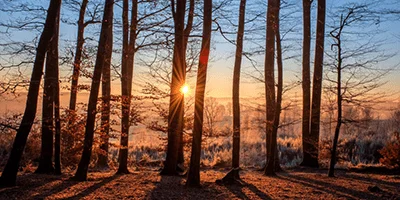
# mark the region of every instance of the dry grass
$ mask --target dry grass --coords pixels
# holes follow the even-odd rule
[[[266,177],[260,172],[246,170],[241,172],[243,185],[217,185],[214,180],[223,177],[226,171],[204,170],[201,175],[202,183],[202,188],[188,188],[184,185],[185,179],[181,177],[160,176],[157,171],[137,171],[128,175],[114,175],[114,172],[94,172],[89,174],[90,179],[85,182],[77,182],[69,180],[70,174],[60,176],[29,174],[25,174],[18,177],[18,186],[0,189],[0,199],[117,199],[289,199],[400,199],[400,176],[393,175],[364,174],[345,171],[337,171],[337,178],[327,178],[325,170],[312,170],[303,168],[280,173],[275,177]],[[380,187],[380,191],[372,192],[367,189],[372,186]]]

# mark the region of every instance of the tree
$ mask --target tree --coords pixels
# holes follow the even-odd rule
[[[192,30],[193,24],[195,1],[193,0],[189,0],[189,11],[187,20],[187,24],[184,30],[184,49],[185,67],[184,80],[186,80],[186,73],[192,69],[187,67],[188,66],[186,62],[186,54],[188,43],[189,37]],[[178,141],[179,145],[178,154],[178,159],[177,163],[181,165],[183,165],[184,161],[184,151],[183,149],[184,145],[183,138],[184,130],[184,126],[181,126],[179,131],[178,134]],[[181,104],[183,112],[180,113],[182,119],[184,119],[184,108],[185,104],[184,102]]]
[[[80,71],[82,56],[83,46],[85,41],[84,36],[84,30],[86,25],[84,20],[87,6],[88,2],[88,0],[82,0],[82,1],[79,12],[79,18],[77,24],[78,24],[77,35],[77,39],[73,69],[73,73],[72,77],[71,88],[70,99],[69,108],[71,111],[75,111],[77,98],[78,82]]]
[[[41,152],[40,156],[39,165],[35,173],[39,173],[48,174],[54,172],[53,159],[53,140],[55,128],[54,119],[54,105],[56,96],[55,92],[58,85],[57,81],[58,79],[57,75],[58,73],[58,55],[59,21],[59,14],[58,12],[55,28],[54,26],[55,31],[47,52],[46,61],[46,66],[45,70],[44,81],[42,113],[42,125],[41,130],[42,134],[41,143]]]
[[[29,86],[25,110],[23,118],[19,127],[14,141],[12,150],[10,156],[4,169],[2,175],[0,179],[0,186],[12,186],[16,184],[16,178],[19,166],[19,163],[29,134],[33,124],[35,118],[40,84],[43,71],[43,66],[46,53],[48,51],[49,45],[55,33],[55,28],[57,24],[57,17],[60,10],[61,4],[61,0],[51,0],[48,10],[45,24],[37,46],[36,55],[33,67],[32,74]]]
[[[307,164],[306,166],[318,168],[319,137],[320,127],[321,105],[323,70],[324,45],[325,37],[325,18],[326,0],[318,0],[317,23],[315,54],[314,65],[314,71],[312,91],[311,115],[310,130],[310,138],[309,136],[310,145],[306,148],[311,156],[307,158],[307,162],[302,164]]]
[[[85,130],[85,134],[84,145],[81,159],[79,163],[78,168],[75,174],[74,179],[81,181],[87,180],[87,173],[90,161],[92,150],[94,131],[96,108],[100,83],[100,80],[103,68],[107,61],[111,59],[107,53],[107,48],[112,49],[112,38],[113,16],[113,12],[114,0],[105,0],[104,11],[103,19],[98,48],[96,62],[93,75],[91,88],[89,98],[87,114],[87,118]]]
[[[201,146],[203,127],[204,101],[204,97],[206,84],[207,70],[208,63],[210,50],[211,37],[212,19],[212,0],[204,0],[204,8],[203,27],[202,42],[200,54],[199,64],[197,76],[196,88],[195,99],[195,112],[193,132],[192,147],[189,170],[186,185],[189,186],[200,186],[200,166]]]
[[[102,84],[101,89],[102,87],[101,110],[101,118],[100,139],[101,137],[100,145],[100,149],[102,153],[100,153],[98,158],[97,167],[105,169],[109,168],[108,167],[108,156],[109,142],[110,122],[111,100],[111,65],[112,47],[112,39],[109,44],[111,47],[107,47],[104,52],[105,56],[101,79]],[[110,37],[114,37],[112,31],[109,31]]]
[[[311,11],[310,13],[311,5],[313,0],[303,0],[303,32],[302,67],[302,89],[303,93],[302,122],[302,134],[303,156],[303,160],[301,165],[306,166],[312,166],[312,158],[310,146],[312,145],[310,135],[310,95],[310,53],[311,31]]]
[[[237,34],[235,59],[233,79],[232,100],[233,122],[233,136],[232,141],[233,139],[232,160],[232,169],[221,181],[228,183],[232,183],[239,179],[240,179],[239,173],[240,159],[239,161],[240,155],[240,100],[239,96],[240,76],[242,58],[243,48],[244,27],[245,19],[245,14],[246,0],[240,0],[239,17],[239,25]]]
[[[121,146],[119,156],[119,168],[117,173],[130,173],[127,167],[128,151],[129,132],[130,122],[130,113],[131,97],[133,73],[134,61],[134,57],[136,49],[135,47],[137,35],[137,18],[138,0],[132,0],[131,21],[130,28],[129,30],[128,12],[128,8],[129,4],[127,0],[123,0],[123,50],[121,75],[122,99],[122,109],[121,132]]]
[[[336,125],[332,144],[330,164],[328,174],[329,178],[334,176],[334,167],[337,161],[337,147],[342,125],[344,125],[363,120],[366,121],[371,121],[371,115],[369,109],[364,109],[364,118],[360,120],[349,118],[343,110],[344,106],[350,106],[350,108],[359,107],[369,107],[384,97],[381,92],[375,92],[376,89],[383,85],[382,78],[391,70],[380,67],[379,63],[393,56],[386,52],[384,54],[380,48],[381,44],[378,40],[373,40],[374,36],[380,32],[371,28],[379,24],[382,16],[375,14],[374,3],[362,3],[346,5],[338,9],[336,13],[340,13],[340,17],[334,16],[336,19],[340,19],[338,24],[334,24],[333,29],[329,34],[333,40],[331,47],[332,51],[327,53],[328,58],[331,63],[332,73],[327,75],[327,80],[329,84],[327,87],[328,91],[336,96]],[[354,43],[350,40],[355,36],[358,40]],[[365,35],[361,40],[359,35]],[[359,28],[360,31],[356,31],[355,27]],[[367,34],[363,30],[369,33]]]
[[[177,0],[175,10],[175,0],[171,0],[171,5],[174,22],[174,31],[175,37],[173,57],[172,77],[171,84],[168,120],[168,139],[167,152],[166,159],[164,163],[164,167],[161,173],[163,175],[177,175],[176,169],[178,162],[179,140],[179,136],[178,134],[179,130],[183,130],[183,117],[183,99],[184,95],[180,93],[180,89],[185,83],[186,63],[184,55],[185,55],[184,50],[184,21],[185,16],[186,0]]]
[[[276,31],[276,22],[278,17],[278,12],[279,8],[277,0],[268,0],[267,17],[266,39],[265,58],[265,71],[264,69],[265,77],[265,84],[266,106],[266,117],[267,151],[267,164],[264,171],[264,175],[275,175],[274,169],[275,165],[274,163],[275,159],[275,153],[277,144],[276,141],[276,134],[274,134],[273,130],[275,114],[275,109],[276,105],[275,98],[275,89],[274,66],[275,43]]]
[[[276,39],[276,52],[277,58],[276,62],[277,62],[278,81],[277,85],[276,102],[274,113],[273,135],[274,136],[276,141],[277,137],[278,130],[280,123],[280,115],[282,111],[282,106],[283,84],[283,68],[282,47],[281,41],[280,26],[280,21],[279,23],[280,17],[280,0],[277,0],[277,8],[278,6],[276,21],[276,29],[275,33]],[[278,151],[276,146],[274,157],[275,155],[274,166],[274,170],[276,171],[280,171],[282,170],[280,166],[278,152]]]

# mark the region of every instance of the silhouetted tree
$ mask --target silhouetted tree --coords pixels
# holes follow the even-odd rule
[[[55,28],[57,25],[57,16],[59,15],[61,4],[61,0],[51,0],[48,10],[45,24],[42,33],[40,37],[38,47],[37,45],[36,55],[33,67],[32,74],[29,86],[27,98],[26,105],[23,118],[17,132],[13,145],[10,156],[4,169],[2,175],[0,179],[0,186],[12,186],[16,184],[16,178],[18,170],[21,157],[26,144],[27,139],[33,124],[35,118],[41,78],[43,71],[43,66],[45,58],[46,52],[48,51],[49,45],[51,41],[55,34]]]
[[[315,53],[314,66],[314,70],[312,94],[311,113],[310,138],[309,137],[310,145],[306,148],[311,156],[307,158],[307,162],[306,166],[313,167],[317,168],[319,166],[318,161],[320,127],[321,105],[323,70],[324,45],[325,37],[325,18],[326,0],[318,0],[317,22],[316,39]]]
[[[207,70],[208,63],[210,50],[211,37],[212,19],[212,0],[204,0],[204,9],[203,26],[202,43],[201,47],[197,77],[195,99],[195,111],[193,132],[192,147],[189,170],[186,185],[189,186],[200,186],[200,166],[201,146],[203,127],[204,101],[204,97],[206,84]]]
[[[131,23],[129,27],[128,14],[128,8],[129,4],[127,0],[124,0],[123,5],[123,50],[121,74],[122,100],[122,106],[121,137],[121,146],[119,156],[119,168],[117,173],[130,173],[127,167],[128,151],[129,132],[130,122],[130,113],[131,97],[133,73],[134,62],[134,58],[136,49],[135,45],[137,36],[137,20],[138,0],[132,0]]]
[[[42,134],[41,143],[41,152],[40,156],[39,165],[35,173],[39,173],[48,174],[54,172],[53,161],[53,141],[55,133],[54,114],[54,105],[56,96],[55,95],[57,85],[58,63],[58,51],[59,29],[59,13],[57,19],[56,26],[54,27],[55,31],[47,52],[46,61],[45,73],[44,78],[44,83],[42,107],[42,125],[41,130]]]
[[[161,173],[163,175],[176,175],[177,173],[176,169],[178,161],[179,141],[179,130],[183,130],[183,106],[184,100],[183,102],[184,95],[180,92],[180,88],[185,84],[186,63],[184,55],[185,55],[184,41],[184,26],[185,16],[186,0],[177,0],[175,9],[175,0],[171,0],[171,5],[174,22],[174,31],[175,37],[173,57],[172,77],[171,84],[169,108],[168,121],[168,137],[167,152],[166,159],[164,163],[164,167]]]
[[[278,17],[278,12],[279,8],[277,0],[268,0],[267,17],[266,39],[265,58],[265,71],[264,69],[265,77],[265,84],[266,106],[266,117],[267,151],[267,164],[264,171],[264,175],[274,175],[275,161],[275,153],[277,144],[276,141],[276,135],[273,130],[276,104],[275,99],[275,89],[274,66],[275,43],[276,31],[276,22]]]
[[[107,48],[112,49],[112,42],[113,12],[114,0],[105,0],[104,11],[103,19],[98,48],[96,62],[93,75],[88,105],[87,116],[87,120],[85,130],[85,134],[84,145],[81,159],[79,163],[78,168],[75,174],[74,179],[81,181],[87,180],[87,173],[90,161],[92,150],[93,141],[94,133],[94,129],[96,112],[96,108],[98,97],[99,89],[101,78],[103,68],[107,61],[111,59],[107,53]]]
[[[307,166],[312,165],[312,157],[310,153],[313,149],[310,149],[311,144],[310,133],[310,107],[311,109],[310,101],[311,97],[310,90],[310,55],[311,47],[310,49],[311,37],[311,5],[313,0],[303,0],[303,32],[302,67],[302,84],[303,98],[302,113],[302,136],[303,156],[303,160],[301,164],[303,166]]]
[[[233,122],[233,132],[232,163],[232,169],[222,180],[223,182],[232,183],[236,181],[234,180],[240,179],[239,173],[240,159],[239,161],[240,155],[240,100],[239,96],[240,76],[242,58],[243,46],[244,29],[246,0],[240,0],[239,17],[239,25],[237,34],[235,59],[233,79],[232,100]]]

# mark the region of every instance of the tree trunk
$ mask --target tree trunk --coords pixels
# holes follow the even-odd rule
[[[212,25],[212,0],[204,0],[204,8],[203,29],[202,42],[197,78],[195,100],[195,111],[193,132],[192,147],[190,163],[186,185],[189,186],[200,186],[200,166],[201,146],[203,127],[204,100],[205,89],[206,85],[207,68],[210,50],[211,31]]]
[[[194,14],[195,1],[194,0],[190,0],[189,3],[190,3],[189,7],[189,11],[186,28],[184,30],[184,57],[186,61],[186,53],[188,41],[192,29]],[[178,136],[179,134],[179,140],[178,159],[177,163],[183,166],[184,162],[184,145],[183,138],[184,126],[182,126],[182,127],[179,131]],[[183,120],[184,116],[184,102],[180,105],[183,106],[182,111],[180,114],[182,115],[181,117]],[[184,78],[186,81],[186,71],[189,70],[187,65],[185,61],[185,69]]]
[[[310,152],[312,152],[310,133],[310,73],[310,58],[311,26],[311,16],[310,12],[312,0],[303,0],[303,44],[302,67],[302,88],[303,92],[302,125],[302,136],[303,156],[303,160],[301,164],[303,166],[313,166],[313,162],[312,157]]]
[[[280,27],[279,18],[280,4],[280,0],[277,0],[277,4],[278,10],[277,8],[276,27],[276,44],[277,66],[278,76],[277,93],[274,118],[274,123],[273,138],[274,136],[276,141],[277,139],[277,135],[280,123],[280,117],[282,104],[283,82],[283,67],[282,48],[281,44]],[[277,171],[282,171],[282,169],[280,166],[279,156],[278,151],[277,145],[276,145],[274,166],[275,165],[274,169],[277,173]]]
[[[59,74],[59,66],[57,62],[57,68],[55,77],[56,77],[55,95],[54,100],[54,105],[55,135],[55,140],[54,149],[55,153],[54,154],[54,158],[55,174],[60,175],[61,175],[61,131],[60,110],[60,95]]]
[[[121,136],[121,147],[119,155],[119,168],[117,173],[127,174],[129,171],[127,166],[128,154],[129,131],[130,123],[129,121],[130,117],[130,113],[131,95],[132,88],[133,70],[134,65],[135,45],[136,41],[137,21],[137,8],[138,4],[137,0],[133,0],[132,3],[131,24],[129,30],[128,11],[129,2],[126,0],[123,5],[123,47],[122,70],[121,72],[122,76],[121,80],[122,84],[122,105]]]
[[[111,62],[112,48],[106,48],[105,51],[106,56],[105,63],[102,70],[102,93],[101,116],[101,130],[100,137],[101,139],[100,144],[100,148],[101,152],[98,157],[97,168],[108,169],[108,157],[109,141],[110,119],[110,110],[111,88],[111,70],[110,72]],[[111,36],[113,31],[110,31]],[[108,44],[111,45],[113,44]]]
[[[73,71],[71,87],[70,100],[69,108],[72,113],[73,115],[76,109],[77,95],[78,82],[80,71],[81,63],[83,47],[85,41],[84,36],[84,31],[85,27],[84,22],[85,14],[88,2],[88,0],[82,0],[81,8],[80,9],[78,23],[77,42],[73,67]]]
[[[0,181],[0,186],[12,186],[16,184],[16,178],[19,167],[19,163],[29,134],[33,124],[36,114],[37,104],[40,85],[42,75],[43,71],[43,66],[46,53],[50,42],[55,33],[55,29],[58,13],[60,12],[61,0],[51,0],[48,10],[46,20],[43,31],[40,37],[35,59],[26,102],[26,105],[23,118],[17,132],[13,145],[10,156],[4,169]]]
[[[55,84],[55,71],[58,64],[58,58],[56,54],[57,48],[58,48],[57,35],[55,34],[52,39],[47,52],[46,61],[44,80],[43,98],[42,105],[42,116],[41,139],[41,149],[39,165],[35,172],[35,173],[46,174],[50,174],[54,172],[53,161],[53,148],[54,126],[54,118],[53,114],[54,110]]]
[[[278,5],[277,0],[268,0],[267,19],[266,45],[265,68],[265,84],[266,106],[266,133],[270,141],[267,141],[267,158],[267,164],[264,173],[266,175],[275,175],[274,169],[275,167],[274,161],[275,163],[276,139],[276,134],[274,134],[274,127],[275,110],[276,104],[275,99],[274,60],[275,46],[276,18],[280,16],[277,15],[279,9]]]
[[[93,140],[94,134],[94,130],[96,111],[100,82],[102,71],[104,66],[108,60],[112,59],[107,56],[107,48],[112,49],[112,38],[113,16],[113,12],[114,0],[105,0],[104,12],[99,42],[97,56],[93,75],[91,89],[89,98],[87,116],[87,120],[85,130],[85,135],[83,151],[81,159],[74,177],[76,180],[83,181],[87,179],[87,173],[90,161],[92,150]]]
[[[58,46],[59,30],[59,23],[60,13],[59,11],[58,15],[56,34],[57,38],[56,42],[53,43],[53,49],[55,54],[54,57],[58,59],[56,61],[54,64],[55,69],[54,80],[54,115],[55,131],[54,152],[54,168],[55,166],[54,173],[60,176],[61,172],[61,131],[60,110],[60,94],[59,73],[59,64],[58,60],[59,56]]]
[[[318,0],[317,29],[314,66],[313,88],[312,99],[311,116],[310,139],[311,143],[310,148],[310,152],[311,156],[309,164],[310,167],[318,167],[319,142],[320,122],[320,117],[321,113],[320,110],[321,104],[322,86],[323,64],[324,45],[325,31],[325,0]]]
[[[338,33],[334,36],[332,32],[331,31],[331,36],[333,36],[337,43],[332,46],[336,46],[338,50],[337,55],[337,62],[338,60],[337,67],[337,122],[335,130],[333,142],[331,152],[331,156],[329,169],[328,174],[329,177],[334,177],[334,168],[337,160],[336,155],[337,146],[342,122],[342,90],[341,92],[342,85],[341,81],[342,75],[342,64],[343,60],[342,55],[341,34],[343,29],[346,24],[346,21],[350,15],[347,15],[347,16],[344,20],[342,15],[340,23],[341,21],[340,27]]]
[[[172,75],[170,95],[169,111],[168,120],[168,139],[166,160],[164,163],[164,167],[161,173],[163,175],[176,175],[177,173],[176,169],[178,160],[179,142],[179,130],[183,129],[183,124],[184,122],[182,117],[183,109],[183,100],[184,96],[180,93],[180,88],[184,85],[185,81],[186,64],[184,54],[184,21],[186,4],[186,0],[177,0],[176,5],[176,9],[172,5],[174,19],[175,29],[175,37],[173,59]]]
[[[242,58],[243,46],[244,29],[245,17],[245,12],[246,0],[240,0],[239,17],[239,23],[236,42],[236,48],[234,69],[233,80],[232,99],[233,121],[233,136],[232,141],[233,139],[232,160],[232,171],[227,174],[222,180],[225,183],[235,183],[237,179],[240,179],[239,173],[240,159],[240,98],[239,94],[240,80],[240,75]]]

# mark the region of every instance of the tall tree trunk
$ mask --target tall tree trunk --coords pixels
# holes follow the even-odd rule
[[[308,166],[313,167],[318,167],[319,142],[320,122],[320,117],[321,113],[320,110],[321,104],[322,86],[323,64],[324,45],[325,33],[325,16],[326,0],[318,0],[317,29],[316,43],[315,52],[314,66],[313,89],[312,97],[311,114],[310,141],[311,141],[310,150],[311,158]]]
[[[176,10],[174,7],[174,0],[171,0],[172,5],[174,22],[175,28],[175,37],[173,58],[172,77],[171,83],[170,98],[168,120],[168,139],[166,160],[164,163],[164,167],[161,173],[163,175],[176,175],[177,173],[176,169],[178,160],[179,144],[179,136],[178,132],[182,129],[184,121],[182,117],[183,107],[183,101],[184,95],[180,93],[180,88],[184,85],[185,81],[186,64],[184,54],[184,26],[185,16],[186,0],[177,0],[176,5]]]
[[[138,4],[137,0],[132,0],[131,24],[129,29],[128,12],[128,8],[129,4],[127,0],[124,0],[123,5],[123,50],[122,67],[121,72],[122,76],[121,80],[122,84],[122,106],[121,137],[121,146],[119,154],[119,168],[117,173],[121,173],[125,174],[130,173],[127,166],[128,154],[128,149],[130,120],[130,112],[132,84],[133,75],[134,59],[136,39],[137,27],[137,14]]]
[[[104,12],[99,42],[97,56],[93,75],[91,89],[89,98],[87,116],[87,120],[85,130],[85,135],[83,151],[81,159],[74,177],[76,180],[83,181],[87,179],[87,173],[90,161],[92,150],[93,140],[94,134],[94,130],[96,111],[100,82],[101,77],[103,68],[107,61],[111,59],[107,53],[107,48],[112,49],[112,42],[113,12],[114,0],[105,0]]]
[[[186,53],[188,42],[189,37],[192,29],[193,23],[194,13],[195,1],[193,0],[189,0],[190,5],[189,6],[189,11],[188,15],[186,28],[184,30],[184,57],[186,61]],[[184,145],[183,138],[184,126],[182,126],[178,133],[179,137],[179,141],[178,158],[178,164],[183,165],[184,163]],[[189,70],[185,60],[185,69],[184,78],[186,81],[186,71]],[[182,111],[180,114],[182,115],[181,117],[183,120],[184,116],[184,102],[180,105],[183,106]]]
[[[109,141],[110,119],[110,110],[111,88],[111,72],[110,70],[111,66],[111,62],[112,48],[106,48],[105,51],[106,57],[102,72],[102,93],[101,116],[101,131],[100,136],[101,140],[100,147],[101,152],[98,159],[97,166],[99,168],[108,169],[108,157]],[[110,33],[112,36],[112,31]]]
[[[240,159],[240,95],[239,95],[241,63],[242,62],[243,42],[244,33],[245,13],[246,0],[240,0],[239,15],[238,29],[236,43],[236,49],[235,58],[233,79],[232,100],[233,122],[233,136],[232,141],[233,139],[232,160],[232,169],[222,180],[223,182],[228,183],[234,183],[238,179],[240,179],[239,173]]]
[[[193,132],[192,147],[190,163],[186,185],[191,186],[200,186],[200,166],[201,146],[203,127],[204,102],[204,98],[206,83],[207,69],[210,50],[211,31],[212,23],[212,0],[204,0],[204,8],[203,29],[202,42],[197,78],[195,100],[195,111]]]
[[[46,65],[44,79],[43,101],[42,104],[42,130],[41,153],[40,158],[39,165],[35,173],[50,174],[54,172],[53,161],[53,139],[55,130],[54,117],[54,106],[56,94],[55,95],[56,89],[58,85],[58,49],[59,27],[59,13],[58,13],[56,25],[54,28],[55,32],[48,50],[46,58]]]
[[[55,32],[55,27],[57,23],[57,17],[60,10],[61,4],[61,0],[51,0],[48,10],[46,20],[43,31],[40,37],[32,72],[26,103],[24,114],[19,128],[16,135],[11,152],[10,156],[0,178],[0,186],[12,186],[16,184],[16,178],[19,167],[19,163],[24,149],[26,144],[27,139],[35,119],[37,106],[38,97],[41,79],[43,72],[43,66],[46,53],[48,49],[49,44],[54,36]]]
[[[278,10],[277,8],[276,27],[276,33],[275,31],[276,39],[276,44],[277,66],[278,76],[277,93],[274,118],[273,135],[276,141],[277,139],[277,135],[280,123],[280,117],[282,104],[283,86],[283,66],[282,49],[280,31],[279,15],[280,11],[280,0],[277,0],[277,4]],[[275,153],[274,170],[277,171],[281,171],[282,169],[280,166],[279,156],[278,152],[278,148],[276,148]]]
[[[69,107],[70,111],[75,112],[77,99],[77,94],[78,82],[80,71],[82,56],[83,46],[85,41],[84,36],[84,32],[85,26],[84,22],[85,14],[88,2],[88,0],[82,0],[82,3],[80,9],[78,23],[77,39],[77,43],[75,52],[75,56],[74,60],[73,69],[72,81],[71,85],[70,102]]]
[[[58,36],[54,35],[47,53],[44,80],[43,98],[42,105],[42,116],[41,139],[41,149],[39,165],[35,173],[50,174],[54,172],[53,161],[53,148],[54,126],[54,118],[53,114],[54,110],[54,101],[55,81],[54,83],[56,66],[58,63],[58,59],[55,54],[57,48],[58,48],[56,40]]]
[[[267,164],[263,174],[268,175],[275,175],[274,168],[275,155],[276,147],[276,136],[273,132],[274,121],[275,113],[275,106],[276,104],[275,99],[274,60],[275,46],[276,18],[280,16],[277,15],[279,9],[277,1],[280,0],[268,0],[267,19],[266,44],[265,67],[265,84],[266,106],[266,128],[267,140],[267,150]]]
[[[55,74],[56,80],[55,92],[54,103],[54,110],[55,130],[55,140],[54,149],[55,153],[54,154],[54,158],[55,174],[61,175],[61,131],[60,110],[60,94],[59,73],[59,65],[57,65],[56,76]]]
[[[301,164],[303,166],[313,166],[312,158],[311,154],[312,146],[310,150],[311,143],[310,132],[310,71],[310,58],[311,26],[311,16],[310,12],[312,0],[303,0],[303,43],[302,66],[302,84],[303,96],[302,119],[302,136],[303,156],[303,160]]]

